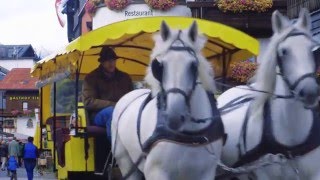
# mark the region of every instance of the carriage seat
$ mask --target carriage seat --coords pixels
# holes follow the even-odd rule
[[[78,102],[78,118],[79,118],[78,122],[80,122],[78,125],[78,127],[80,127],[84,128],[86,133],[87,133],[88,137],[95,137],[102,136],[106,137],[106,129],[105,127],[97,126],[93,123],[96,112],[95,112],[85,109],[83,102]]]

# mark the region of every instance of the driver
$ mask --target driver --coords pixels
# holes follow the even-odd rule
[[[100,54],[100,58],[98,60],[100,63],[99,67],[94,70],[87,75],[84,79],[82,96],[85,108],[89,111],[89,118],[94,120],[94,124],[102,127],[106,127],[108,140],[111,142],[111,125],[112,115],[116,102],[124,95],[129,92],[133,90],[133,85],[132,81],[130,77],[127,73],[121,71],[116,68],[116,61],[118,58],[115,52],[109,47],[103,47]]]

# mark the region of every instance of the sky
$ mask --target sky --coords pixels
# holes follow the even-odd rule
[[[55,9],[55,0],[2,0],[0,7],[0,43],[6,45],[10,45],[31,44],[38,54],[40,52],[41,56],[50,54],[60,49],[68,43],[67,36],[67,25],[61,27],[58,20]],[[66,20],[66,15],[64,15],[64,19]]]

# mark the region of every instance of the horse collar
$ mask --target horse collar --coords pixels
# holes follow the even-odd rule
[[[140,132],[141,116],[143,109],[143,105],[141,107],[139,112],[138,119],[137,129],[139,141],[141,147],[144,152],[147,153],[152,149],[152,146],[158,142],[165,141],[169,141],[175,143],[179,143],[187,145],[202,145],[210,143],[220,138],[226,139],[226,135],[224,131],[224,127],[218,110],[216,106],[216,102],[212,94],[208,94],[208,95],[212,109],[212,113],[215,117],[207,127],[200,131],[196,133],[187,133],[175,131],[171,129],[167,126],[166,117],[163,109],[158,109],[157,120],[156,127],[152,135],[145,143],[141,144]],[[146,100],[143,104],[146,102]]]
[[[238,167],[251,162],[257,160],[264,155],[271,153],[272,154],[283,154],[286,158],[290,159],[307,154],[311,151],[320,146],[320,116],[318,111],[313,110],[313,122],[312,127],[306,140],[302,143],[298,145],[292,146],[287,146],[280,143],[275,139],[272,129],[272,120],[271,116],[270,105],[268,101],[264,106],[264,110],[263,129],[261,141],[256,147],[248,151],[244,153],[246,154],[241,154],[241,150],[239,148],[239,154],[240,158],[239,161],[234,164],[234,167]],[[243,140],[245,152],[246,150],[246,132],[248,123],[249,111],[248,109],[246,116],[244,124],[243,124],[241,137]]]

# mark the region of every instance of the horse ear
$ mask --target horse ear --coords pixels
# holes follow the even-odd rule
[[[302,8],[299,15],[299,18],[296,24],[301,27],[307,30],[310,30],[311,28],[311,23],[309,11],[305,8]]]
[[[194,42],[196,41],[196,38],[198,34],[198,27],[196,21],[194,21],[190,27],[188,34],[191,40]]]
[[[290,22],[288,18],[284,16],[277,10],[273,12],[272,17],[272,28],[274,33],[279,33],[286,27],[290,24]]]
[[[170,34],[170,29],[168,25],[167,25],[165,21],[162,21],[161,26],[160,33],[163,40],[164,41],[166,41],[169,37],[171,33]]]

